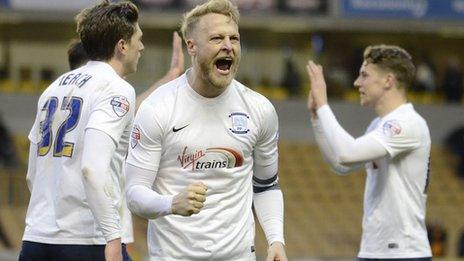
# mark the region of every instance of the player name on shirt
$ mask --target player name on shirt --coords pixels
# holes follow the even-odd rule
[[[79,87],[80,88],[88,81],[92,78],[92,75],[91,75],[84,73],[67,73],[69,74],[64,74],[61,78],[59,82],[59,86],[68,85],[75,85]]]

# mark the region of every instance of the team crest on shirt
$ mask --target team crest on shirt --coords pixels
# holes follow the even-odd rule
[[[239,112],[235,112],[228,115],[231,120],[232,127],[228,129],[236,134],[245,134],[249,132],[248,126],[248,122],[249,116],[245,113]]]
[[[402,129],[401,125],[400,125],[399,121],[393,120],[389,120],[383,124],[383,130],[384,134],[390,137],[392,137],[397,135],[401,133]]]
[[[134,125],[133,130],[132,128],[131,139],[130,145],[131,143],[131,148],[135,148],[137,145],[141,137],[140,129],[139,129],[137,125]]]
[[[110,103],[113,109],[113,110],[117,116],[122,117],[129,111],[130,105],[128,99],[124,96],[116,96],[114,97],[113,97]]]

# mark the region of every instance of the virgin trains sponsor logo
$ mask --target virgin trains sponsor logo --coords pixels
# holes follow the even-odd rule
[[[237,151],[233,149],[227,148],[218,147],[189,151],[187,146],[183,148],[182,154],[178,155],[177,160],[182,168],[187,169],[191,169],[192,171],[199,170],[217,169],[226,168],[232,168],[239,167],[243,165],[243,156]]]

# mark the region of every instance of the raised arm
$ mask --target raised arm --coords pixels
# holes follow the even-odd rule
[[[313,128],[316,136],[316,140],[325,158],[337,173],[344,174],[357,169],[365,163],[385,156],[388,154],[387,150],[375,139],[368,135],[363,136],[357,139],[351,136],[338,122],[328,104],[326,83],[325,83],[322,66],[316,64],[309,60],[307,67],[307,71],[311,84],[311,91],[308,100],[308,108],[312,115]]]
[[[136,101],[136,109],[138,109],[143,100],[145,100],[155,89],[164,84],[176,78],[183,73],[184,69],[184,56],[182,48],[182,40],[178,33],[174,31],[173,35],[172,46],[173,49],[172,52],[170,69],[161,79],[156,82],[145,91],[141,94],[137,96]]]

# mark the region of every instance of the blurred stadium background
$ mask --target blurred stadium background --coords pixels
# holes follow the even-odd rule
[[[237,79],[270,98],[278,110],[281,130],[280,155],[280,179],[285,198],[285,228],[289,260],[353,260],[357,254],[361,233],[362,199],[364,188],[364,172],[344,177],[334,175],[323,161],[313,139],[305,106],[305,96],[309,87],[304,68],[307,59],[312,58],[324,65],[334,109],[341,122],[352,134],[360,135],[375,114],[358,106],[358,94],[352,86],[362,60],[362,52],[365,46],[378,43],[396,44],[405,48],[413,55],[418,70],[416,83],[411,88],[409,98],[428,122],[432,136],[432,176],[427,209],[427,215],[433,251],[438,260],[455,260],[463,256],[464,202],[464,115],[463,99],[464,23],[464,0],[235,0],[241,11],[242,60]],[[0,260],[15,260],[21,243],[25,212],[29,197],[25,181],[28,150],[27,134],[33,122],[37,98],[46,85],[68,69],[66,51],[70,39],[76,37],[73,16],[82,8],[98,2],[94,0],[0,0],[0,123]],[[169,67],[172,31],[177,29],[183,12],[203,0],[133,0],[142,9],[141,24],[144,35],[145,51],[139,64],[139,71],[128,79],[139,93],[164,74]],[[129,248],[134,260],[143,260],[146,255],[145,221],[135,217],[136,243]],[[257,251],[259,258],[265,256],[265,242],[262,232],[258,226]]]

